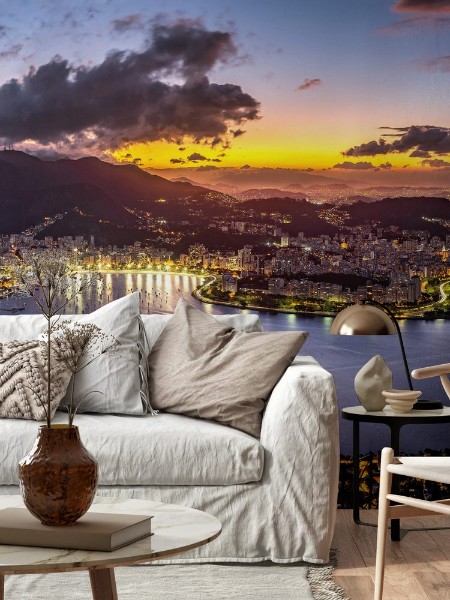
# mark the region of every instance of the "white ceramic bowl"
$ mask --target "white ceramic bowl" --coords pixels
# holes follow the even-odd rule
[[[381,391],[386,400],[386,403],[390,405],[393,411],[397,413],[405,413],[410,412],[422,393],[421,391],[403,390],[392,389]]]

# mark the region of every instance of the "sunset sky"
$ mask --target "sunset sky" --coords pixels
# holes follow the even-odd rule
[[[450,0],[257,0],[154,0],[102,1],[30,0],[0,1],[0,140],[13,141],[15,147],[46,157],[95,155],[104,159],[134,162],[144,168],[191,167],[260,167],[326,170],[337,172],[414,170],[450,172]]]

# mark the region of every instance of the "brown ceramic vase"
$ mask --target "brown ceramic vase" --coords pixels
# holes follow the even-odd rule
[[[19,474],[20,486],[24,503],[28,510],[45,525],[55,526],[72,525],[88,510],[94,498],[97,485],[97,463],[81,442],[77,426],[58,425],[40,426],[38,436],[32,450],[19,462]]]

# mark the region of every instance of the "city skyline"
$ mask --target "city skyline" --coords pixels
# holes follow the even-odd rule
[[[258,212],[244,204],[225,215],[211,215],[206,221],[198,240],[208,238],[213,245],[209,247],[193,238],[184,238],[176,223],[169,224],[165,219],[149,217],[145,225],[148,238],[142,242],[137,240],[122,247],[110,242],[96,244],[95,236],[40,236],[43,229],[39,226],[30,228],[22,234],[0,235],[0,245],[4,258],[8,257],[10,248],[19,248],[24,258],[30,252],[56,249],[74,261],[74,267],[81,273],[91,269],[103,273],[146,273],[178,275],[190,274],[208,277],[194,294],[198,300],[241,308],[268,309],[295,313],[334,314],[347,304],[363,300],[369,292],[376,300],[390,305],[398,316],[409,318],[448,318],[450,303],[449,234],[433,219],[425,218],[433,231],[415,228],[416,221],[410,221],[409,230],[368,219],[363,223],[346,225],[351,213],[330,207],[317,210],[321,219],[338,227],[329,229],[329,233],[292,233],[291,217],[287,214]],[[228,245],[221,248],[216,243],[226,233]],[[447,200],[434,201],[436,211]],[[212,237],[206,234],[207,229],[215,232]],[[55,215],[54,220],[59,221],[64,215]]]
[[[22,1],[2,7],[0,22],[0,140],[44,158],[94,156],[111,161],[129,162],[171,178],[186,173],[193,179],[249,171],[257,178],[260,169],[273,170],[274,180],[290,173],[316,174],[351,183],[377,185],[446,186],[450,185],[450,136],[448,106],[450,71],[450,3],[446,0],[384,0],[374,3],[324,1],[317,3],[283,1],[258,3],[230,1],[211,4],[204,0],[152,2],[130,0],[125,9],[120,2],[81,2],[75,11],[71,3],[40,0],[33,3]]]

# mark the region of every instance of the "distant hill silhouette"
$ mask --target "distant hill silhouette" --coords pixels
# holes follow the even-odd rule
[[[212,196],[209,189],[184,182],[172,182],[158,176],[150,174],[133,165],[114,165],[92,157],[75,160],[64,159],[55,161],[45,161],[19,151],[0,151],[0,233],[17,233],[35,225],[47,217],[60,213],[65,214],[64,218],[56,222],[50,229],[54,235],[63,235],[69,229],[80,234],[93,234],[93,222],[98,235],[104,228],[106,237],[114,237],[112,230],[122,230],[122,239],[124,228],[139,228],[139,222],[133,211],[143,210],[155,215],[181,219],[187,216],[200,201],[202,212],[206,208],[218,208],[230,202],[230,198],[216,191]],[[155,203],[159,198],[165,198],[166,203]]]
[[[236,197],[240,200],[262,199],[271,198],[287,198],[302,199],[306,198],[307,194],[302,191],[293,191],[283,190],[271,188],[254,188],[252,189],[244,190],[236,194]]]
[[[345,226],[355,226],[363,224],[377,223],[382,227],[396,226],[402,229],[427,230],[436,235],[448,235],[449,231],[442,222],[450,219],[450,202],[447,198],[431,197],[400,197],[368,202],[364,199],[353,204],[340,207],[336,210],[347,212],[349,217],[345,222]],[[298,200],[290,198],[267,198],[263,199],[253,199],[242,203],[241,206],[264,212],[277,211],[283,214],[290,214],[293,220],[282,228],[293,233],[300,231],[310,235],[316,235],[322,233],[331,235],[340,229],[325,218],[327,211],[337,208],[332,204],[316,204],[303,200]]]
[[[97,243],[125,244],[137,240],[149,240],[163,246],[167,237],[164,231],[158,233],[158,220],[164,219],[178,240],[173,248],[184,249],[194,241],[202,241],[212,248],[240,248],[246,243],[265,243],[251,234],[231,235],[224,229],[211,226],[211,219],[215,217],[238,221],[255,220],[250,211],[266,213],[265,220],[270,220],[270,213],[278,212],[284,215],[280,227],[293,235],[302,230],[306,235],[333,234],[340,231],[339,223],[349,227],[367,223],[376,223],[384,227],[394,225],[403,229],[426,229],[435,234],[449,234],[444,222],[449,218],[450,200],[437,197],[397,197],[371,202],[363,198],[351,205],[336,207],[332,204],[314,203],[297,197],[303,195],[301,191],[270,189],[248,189],[243,196],[251,199],[239,200],[217,189],[210,189],[185,180],[171,181],[149,173],[132,164],[116,165],[92,157],[73,160],[44,161],[20,151],[0,151],[0,233],[19,233],[40,224],[38,236],[95,235]],[[345,214],[345,220],[333,218],[341,211]],[[338,191],[343,184],[333,185]],[[52,220],[58,213],[59,219]]]
[[[435,233],[448,234],[449,230],[437,221],[430,221],[426,219],[450,220],[450,202],[447,198],[431,197],[419,197],[403,197],[389,198],[370,203],[364,202],[358,202],[349,207],[346,207],[351,216],[351,223],[356,224],[371,221],[378,221],[381,226],[387,227],[391,225],[404,229],[426,229]]]

